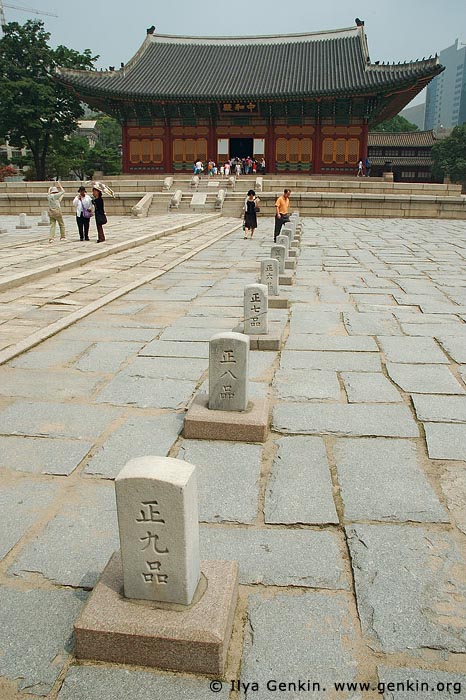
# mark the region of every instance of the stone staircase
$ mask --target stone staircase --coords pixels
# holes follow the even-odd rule
[[[261,216],[274,216],[274,201],[286,186],[292,190],[291,209],[298,209],[302,216],[429,218],[466,219],[466,196],[461,195],[461,185],[426,183],[390,183],[378,178],[352,178],[329,180],[306,176],[285,178],[281,175],[266,176],[263,181],[263,191],[258,193],[261,199]],[[143,212],[149,216],[157,216],[168,211],[171,198],[176,190],[181,189],[183,194],[178,211],[214,212],[217,192],[223,185],[227,192],[222,211],[223,215],[236,217],[241,215],[247,190],[255,187],[255,176],[242,176],[237,179],[234,191],[228,187],[226,179],[202,177],[197,190],[191,188],[191,177],[187,175],[175,175],[173,184],[169,192],[164,190],[164,177],[154,178],[129,179],[125,177],[106,179],[106,183],[116,192],[115,199],[105,197],[106,211],[112,216],[131,216],[133,207],[149,194],[150,204]],[[25,213],[38,216],[47,206],[47,190],[50,182],[38,182],[28,183],[15,181],[0,184],[0,215]],[[74,211],[71,204],[80,183],[75,181],[62,183],[67,193],[63,205],[64,212],[70,215]],[[207,194],[205,204],[194,209],[190,206],[195,192]]]

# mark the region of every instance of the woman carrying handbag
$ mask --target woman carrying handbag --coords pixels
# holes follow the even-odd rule
[[[94,206],[96,226],[98,235],[97,243],[106,241],[103,227],[107,222],[107,218],[105,214],[104,205],[104,201],[102,196],[103,186],[99,183],[94,183],[92,190],[93,198],[92,202]]]
[[[92,202],[91,197],[87,194],[84,186],[80,186],[78,190],[78,194],[73,201],[73,205],[76,210],[76,218],[80,239],[82,241],[89,241],[89,231],[90,219],[92,216]]]
[[[244,210],[244,224],[243,228],[245,233],[244,238],[248,238],[248,231],[250,234],[249,238],[253,239],[254,232],[257,227],[257,214],[260,210],[260,200],[256,195],[254,190],[250,189],[247,194],[243,210]]]

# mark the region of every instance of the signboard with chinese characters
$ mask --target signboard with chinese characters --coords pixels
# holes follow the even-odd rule
[[[200,574],[197,491],[194,466],[186,462],[165,457],[149,456],[130,460],[117,477],[115,482],[125,597],[132,598],[189,605],[198,586]]]
[[[244,102],[233,101],[231,102],[225,102],[221,104],[221,112],[225,114],[229,113],[232,114],[259,114],[259,106],[257,102],[250,101]]]

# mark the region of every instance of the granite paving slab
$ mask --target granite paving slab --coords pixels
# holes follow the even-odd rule
[[[86,340],[62,340],[58,338],[51,338],[40,345],[40,346],[20,355],[9,362],[7,366],[28,369],[47,369],[68,364],[77,359],[92,343]]]
[[[140,356],[169,357],[183,357],[208,358],[208,342],[195,341],[191,342],[175,341],[168,341],[154,340],[143,348],[140,352]]]
[[[161,415],[151,416],[133,416],[129,418],[107,438],[102,446],[93,456],[85,468],[85,473],[112,479],[116,477],[129,459],[150,455],[167,456],[170,449],[177,439],[183,427],[183,415],[178,413],[166,413]]]
[[[296,586],[310,588],[349,589],[349,584],[340,547],[342,542],[336,533],[321,530],[257,529],[238,527],[210,526],[200,526],[200,547],[205,559],[235,560],[239,561],[240,582],[246,584],[259,584],[281,586]]]
[[[56,475],[69,475],[83,459],[92,446],[93,442],[81,440],[55,439],[27,437],[3,436],[0,440],[0,467],[22,472],[38,473]]]
[[[349,403],[395,403],[403,401],[401,394],[388,379],[384,376],[382,372],[375,373],[365,372],[343,372],[341,374],[345,387]]]
[[[140,700],[208,700],[215,697],[221,700],[228,700],[230,684],[225,682],[214,694],[209,686],[209,679],[205,678],[185,677],[172,675],[167,673],[148,672],[123,668],[85,665],[87,666],[70,666],[57,700],[129,700],[133,698]]]
[[[194,358],[147,357],[143,356],[139,356],[131,361],[125,369],[121,371],[121,376],[145,377],[186,380],[199,381],[203,373],[208,367],[208,359]]]
[[[64,497],[62,506],[58,514],[49,521],[42,532],[26,545],[9,570],[9,574],[27,579],[29,572],[38,573],[46,579],[62,585],[78,587],[93,587],[111,555],[119,546],[118,529],[116,515],[114,484],[90,480],[75,486],[68,500]]]
[[[435,323],[426,323],[422,322],[414,323],[405,323],[401,322],[402,329],[405,334],[411,336],[437,337],[448,336],[455,336],[464,338],[466,342],[466,324],[462,324],[459,322],[455,323],[451,320],[447,322],[443,322],[439,321]]]
[[[466,471],[461,465],[448,465],[441,475],[441,485],[442,491],[445,497],[447,506],[458,529],[466,535]]]
[[[372,313],[366,312],[347,311],[343,313],[343,319],[347,332],[351,335],[361,335],[365,336],[370,335],[402,335],[400,326],[392,314],[381,311]]]
[[[15,681],[18,688],[34,696],[46,696],[50,692],[66,661],[72,650],[72,640],[73,624],[86,598],[84,591],[31,589],[27,590],[15,590],[2,586],[0,590],[0,647],[3,651],[0,655],[0,675]]]
[[[264,517],[266,523],[292,524],[297,523],[318,524],[339,522],[333,499],[331,476],[324,441],[319,437],[286,437],[277,441],[278,451],[273,463],[265,494]]]
[[[281,399],[292,401],[322,400],[326,399],[339,401],[341,398],[341,391],[336,372],[332,371],[318,370],[294,369],[279,369],[275,374],[273,385],[277,396]]]
[[[379,678],[378,691],[383,694],[384,700],[412,700],[417,697],[423,700],[438,700],[442,695],[448,697],[459,697],[466,685],[466,674],[452,673],[436,670],[430,670],[423,668],[395,668],[381,665],[377,669]]]
[[[434,363],[448,363],[448,359],[439,347],[435,340],[427,337],[403,336],[378,336],[377,339],[388,362],[401,363],[419,363],[423,364]]]
[[[113,322],[107,323],[103,320],[97,325],[92,325],[82,322],[74,325],[61,333],[60,337],[64,339],[84,339],[90,343],[98,341],[103,342],[137,342],[142,343],[149,342],[155,339],[161,331],[161,328],[153,327],[145,327],[142,322],[130,327],[126,327],[126,321],[122,326],[117,326]],[[122,319],[117,319],[120,323]]]
[[[466,343],[464,337],[442,335],[438,335],[437,339],[440,344],[448,355],[457,363],[466,363]]]
[[[347,521],[364,520],[409,522],[449,522],[449,518],[422,470],[415,443],[404,440],[381,438],[362,438],[358,439],[341,439],[335,443],[334,450],[345,515]]]
[[[120,411],[112,408],[88,405],[56,403],[18,401],[0,411],[0,435],[22,435],[52,437],[69,437],[87,440],[99,436],[112,421],[120,415]]]
[[[354,352],[345,352],[327,351],[323,352],[315,351],[307,351],[289,350],[287,349],[281,352],[280,367],[284,369],[297,369],[347,371],[361,371],[376,372],[381,370],[381,366],[379,357],[377,353]]]
[[[407,392],[430,394],[465,394],[466,390],[457,380],[448,368],[441,365],[429,364],[419,365],[411,364],[389,363],[386,364],[387,371],[391,379],[403,390]]]
[[[299,309],[295,310],[293,309],[290,322],[290,328],[293,333],[297,333],[306,334],[306,333],[331,335],[336,333],[344,331],[340,313],[332,311],[303,311]]]
[[[0,542],[0,560],[4,557],[16,544],[52,502],[58,491],[59,485],[50,481],[40,481],[36,479],[26,478],[13,479],[4,474],[0,488],[0,530],[2,534]]]
[[[429,458],[433,459],[458,460],[466,461],[466,430],[464,424],[442,423],[433,423],[425,422],[424,427]]]
[[[355,580],[358,609],[363,633],[372,649],[388,653],[406,652],[419,653],[426,648],[462,653],[466,652],[466,593],[465,562],[458,550],[455,540],[450,533],[423,527],[414,528],[407,525],[361,525],[346,527]]]
[[[241,671],[242,680],[257,681],[258,687],[254,692],[247,693],[246,697],[268,700],[275,696],[289,700],[300,697],[333,698],[333,683],[339,679],[354,680],[358,671],[356,657],[358,642],[357,630],[352,622],[351,607],[347,596],[341,593],[330,595],[324,592],[305,592],[300,595],[279,594],[272,597],[256,594],[250,597]],[[302,692],[292,685],[288,691],[286,684],[300,679],[311,684]],[[340,700],[354,700],[355,694],[351,691],[338,694]],[[282,624],[277,624],[278,619],[286,625],[287,631],[285,636]],[[279,689],[278,682],[284,682],[286,686]],[[320,684],[314,688],[313,683]]]
[[[258,511],[259,485],[262,449],[261,445],[217,441],[197,440],[183,440],[177,458],[194,464],[197,468],[199,507],[199,519],[203,522],[225,522],[252,523],[256,519]]]
[[[99,382],[99,378],[83,376],[75,370],[69,369],[48,370],[45,382],[43,370],[13,368],[9,366],[1,366],[0,371],[0,384],[2,393],[7,396],[53,401],[62,399],[67,400],[82,397],[89,397],[94,391]]]
[[[82,372],[90,372],[113,373],[118,371],[123,363],[125,363],[143,347],[144,343],[117,341],[119,342],[98,342],[90,348],[85,351],[78,361],[74,363],[74,367]]]
[[[342,405],[336,404],[314,403],[309,405],[296,403],[281,403],[276,406],[273,413],[273,428],[279,432],[299,434],[329,434],[355,436],[419,437],[418,428],[407,406],[384,404],[348,404]]]
[[[466,423],[466,396],[447,396],[423,394],[413,394],[412,398],[417,417],[420,421]]]
[[[306,350],[323,351],[378,352],[378,347],[375,341],[372,337],[338,335],[340,336],[322,335],[290,332],[286,345],[286,350]]]
[[[116,405],[133,405],[142,408],[178,409],[186,406],[196,387],[196,382],[183,380],[156,378],[141,376],[129,376],[121,374],[111,381],[96,397],[97,403],[106,403]],[[0,415],[0,427],[1,425],[1,413]]]

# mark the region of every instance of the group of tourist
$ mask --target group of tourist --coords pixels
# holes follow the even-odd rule
[[[76,214],[76,219],[80,241],[89,241],[90,220],[94,215],[97,232],[97,243],[106,241],[103,227],[107,222],[104,207],[104,201],[102,196],[103,186],[99,183],[94,183],[92,190],[92,197],[88,195],[84,186],[78,187],[78,193],[73,200],[73,204]],[[65,191],[59,181],[48,189],[48,212],[50,223],[49,244],[54,241],[57,223],[60,231],[60,240],[66,240],[66,235],[61,206]]]
[[[371,164],[370,160],[367,156],[364,162],[364,164],[362,159],[361,158],[358,162],[357,172],[356,176],[359,177],[370,177],[371,169]]]
[[[249,189],[243,208],[243,220],[244,239],[248,238],[252,239],[257,225],[257,215],[260,211],[260,200],[253,189]],[[275,202],[275,208],[274,243],[277,239],[280,234],[282,226],[290,221],[289,210],[291,190],[285,187],[283,194]]]
[[[193,174],[200,176],[205,172],[206,176],[213,177],[219,175],[222,177],[227,177],[231,175],[235,175],[239,177],[241,175],[257,174],[259,172],[264,176],[266,169],[266,162],[264,158],[257,160],[248,156],[242,159],[238,158],[233,158],[227,161],[222,165],[218,166],[215,161],[209,160],[205,166],[202,160],[196,161],[193,165]]]

